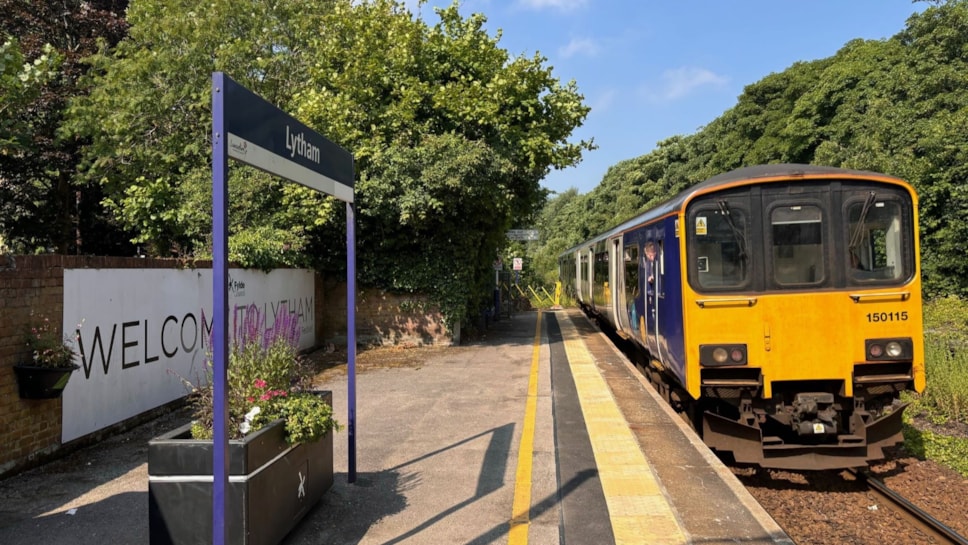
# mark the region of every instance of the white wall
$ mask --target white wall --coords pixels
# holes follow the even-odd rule
[[[182,379],[198,382],[206,377],[205,361],[208,353],[212,323],[212,270],[136,269],[64,269],[64,332],[80,332],[77,363],[82,368],[75,372],[63,394],[63,443],[86,435],[184,396],[188,391]],[[228,327],[231,335],[233,324],[241,323],[247,309],[254,305],[266,318],[265,327],[271,327],[277,314],[285,308],[298,315],[301,330],[300,349],[315,346],[314,286],[313,273],[308,270],[276,270],[269,273],[234,268],[230,272]]]

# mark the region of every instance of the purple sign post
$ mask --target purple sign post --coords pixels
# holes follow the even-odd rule
[[[356,423],[355,390],[356,333],[355,328],[355,257],[354,162],[351,154],[220,72],[214,72],[212,80],[213,163],[213,314],[212,340],[213,360],[213,545],[224,545],[228,482],[227,385],[228,351],[228,159],[233,159],[347,202],[347,298],[349,483],[356,482],[355,442]]]

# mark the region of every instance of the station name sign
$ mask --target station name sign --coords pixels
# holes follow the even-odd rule
[[[352,203],[354,199],[354,171],[353,158],[350,153],[226,76],[223,90],[226,111],[234,112],[226,117],[228,157],[333,196],[343,201]]]

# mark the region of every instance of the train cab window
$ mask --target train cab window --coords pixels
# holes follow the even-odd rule
[[[848,249],[848,278],[853,283],[861,284],[882,281],[896,281],[906,278],[909,274],[905,266],[905,245],[910,237],[905,235],[904,222],[901,204],[893,200],[877,200],[875,193],[871,192],[863,202],[856,201],[847,205],[847,220],[849,236]]]
[[[716,208],[702,207],[691,214],[689,223],[691,272],[690,281],[700,289],[732,289],[747,286],[750,280],[750,267],[748,251],[749,231],[748,218],[745,211],[736,207],[730,207],[726,201],[719,201]]]
[[[770,216],[772,239],[772,253],[774,280],[779,285],[803,284],[816,284],[824,281],[824,273],[822,229],[822,215],[819,207],[810,205],[780,206],[773,209]]]

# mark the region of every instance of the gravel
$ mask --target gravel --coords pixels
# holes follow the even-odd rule
[[[929,544],[935,541],[912,527],[890,507],[881,504],[877,497],[851,475],[844,471],[800,472],[733,468],[739,479],[798,545],[819,544],[855,544],[859,545],[912,544]],[[942,465],[910,456],[901,449],[894,449],[886,461],[872,466],[871,473],[893,490],[964,536],[968,536],[968,517],[965,506],[968,499],[968,479]]]

